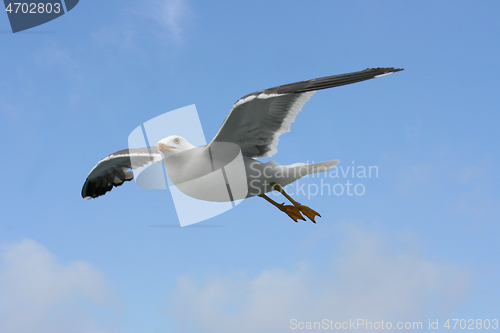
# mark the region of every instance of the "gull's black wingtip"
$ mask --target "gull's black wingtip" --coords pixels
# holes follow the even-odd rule
[[[385,73],[383,74],[388,74],[397,72],[402,71],[405,69],[403,68],[393,68],[395,67],[384,68],[378,67],[380,68],[368,68],[365,70],[370,71],[376,70],[378,71],[382,71]]]
[[[391,72],[396,72],[404,70],[404,68],[386,67],[379,67],[375,68],[366,68],[365,71],[371,71],[375,70]]]
[[[397,68],[391,67],[387,68],[380,67],[376,68],[368,68],[361,72],[366,72],[371,74],[373,75],[372,77],[374,78],[383,76],[397,72],[404,70],[403,68]]]

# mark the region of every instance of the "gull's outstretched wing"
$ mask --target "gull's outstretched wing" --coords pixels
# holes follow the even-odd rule
[[[234,105],[212,142],[231,142],[240,146],[243,155],[254,158],[272,156],[277,152],[278,139],[281,134],[290,131],[290,127],[306,102],[318,90],[350,84],[403,70],[394,68],[374,68],[346,74],[329,76],[280,86],[249,94],[239,99]]]
[[[137,170],[149,165],[162,161],[162,157],[156,146],[144,148],[127,149],[116,152],[99,161],[95,167],[91,170],[82,189],[82,197],[86,199],[95,198],[105,194],[106,192],[111,191],[113,187],[121,186],[125,181],[129,181],[133,179],[133,172],[126,170],[131,169]]]

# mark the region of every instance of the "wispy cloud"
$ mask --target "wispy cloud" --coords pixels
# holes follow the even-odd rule
[[[496,167],[498,163],[489,153],[481,154],[467,147],[460,151],[444,145],[437,145],[428,149],[424,154],[418,156],[412,155],[393,158],[390,163],[398,168],[393,170],[397,177],[396,190],[401,197],[428,201],[439,200],[442,204],[454,218],[467,219],[477,227],[481,226],[491,228],[500,217],[500,209],[498,204],[500,197],[496,188],[499,178]]]
[[[158,24],[167,30],[171,36],[176,42],[180,42],[182,40],[186,25],[192,14],[190,9],[186,0],[158,0],[150,2],[151,14]]]
[[[444,314],[452,309],[464,294],[467,288],[467,271],[450,263],[439,263],[428,260],[412,250],[390,250],[391,242],[383,236],[354,228],[346,228],[345,252],[342,256],[325,258],[322,267],[330,267],[328,274],[321,275],[313,272],[305,266],[293,272],[277,269],[265,270],[253,278],[243,275],[213,278],[202,285],[196,284],[190,276],[179,277],[177,292],[174,297],[174,314],[185,330],[192,329],[197,332],[284,332],[290,330],[290,320],[295,319],[302,322],[319,322],[325,319],[342,322],[360,318],[366,320],[391,322],[421,321],[427,324],[426,311]],[[190,327],[194,322],[197,327]]]
[[[181,45],[186,39],[188,29],[193,21],[193,11],[186,0],[143,0],[128,6],[125,6],[119,14],[120,20],[110,22],[109,24],[99,27],[92,35],[92,37],[98,45],[107,49],[111,44],[129,52],[132,51],[139,52],[144,48],[140,46],[146,41],[153,41],[156,46],[159,41],[170,45]]]
[[[87,263],[78,261],[63,265],[43,246],[32,240],[24,240],[21,242],[4,246],[1,257],[2,263],[0,271],[0,332],[7,333],[25,333],[37,332],[41,333],[76,332],[105,332],[92,317],[93,310],[101,309],[113,299],[113,295],[106,286],[105,279],[102,273]]]

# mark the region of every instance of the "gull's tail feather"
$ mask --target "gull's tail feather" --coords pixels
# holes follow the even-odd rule
[[[338,159],[327,161],[311,164],[301,163],[297,163],[287,166],[291,168],[295,169],[298,174],[302,177],[303,177],[310,174],[322,172],[326,172],[328,171],[339,163],[339,162],[340,161]]]

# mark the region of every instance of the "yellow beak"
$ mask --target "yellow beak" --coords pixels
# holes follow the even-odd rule
[[[171,151],[169,150],[173,149],[175,148],[169,145],[167,145],[163,143],[158,143],[157,146],[158,150],[163,152],[164,151]]]

